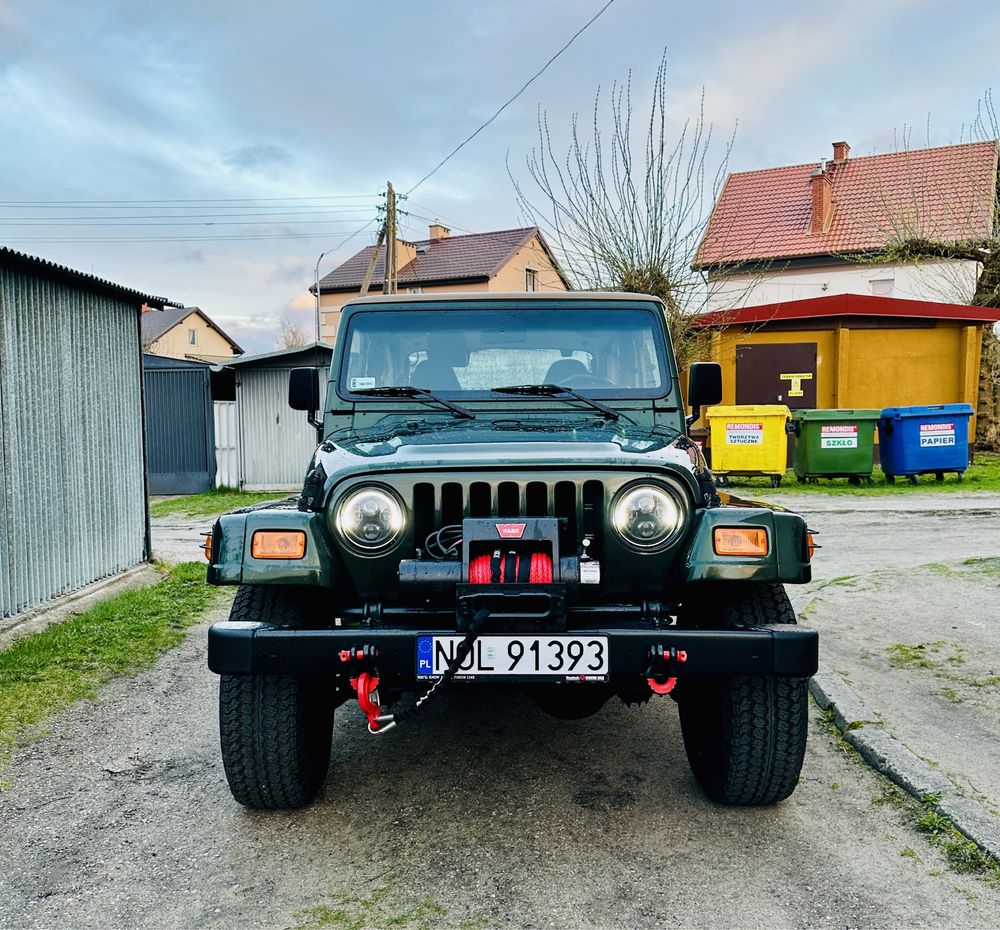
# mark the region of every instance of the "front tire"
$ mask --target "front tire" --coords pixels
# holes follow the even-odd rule
[[[807,679],[770,676],[738,676],[686,681],[679,699],[680,718],[685,747],[693,774],[705,793],[713,800],[728,805],[766,805],[788,798],[798,782],[806,747],[808,714]],[[777,623],[795,623],[795,615],[783,586],[776,583],[729,585],[710,602],[702,604],[696,615],[699,626],[731,628],[768,626]]]
[[[225,773],[233,796],[241,805],[260,810],[291,809],[306,806],[316,797],[328,771],[332,736],[334,701],[330,689],[314,676],[294,675],[223,675],[220,682],[219,703],[220,740]],[[269,586],[244,586],[239,588],[230,619],[298,625],[301,609],[300,594]]]

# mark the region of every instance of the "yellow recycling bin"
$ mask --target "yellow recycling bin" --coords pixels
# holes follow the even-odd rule
[[[772,487],[778,487],[786,469],[787,457],[786,424],[790,417],[790,409],[784,405],[736,405],[709,407],[706,414],[709,423],[713,473],[725,483],[730,475],[757,476],[770,476]]]

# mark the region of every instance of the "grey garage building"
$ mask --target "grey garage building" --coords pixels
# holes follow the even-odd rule
[[[143,561],[149,552],[148,509],[145,485],[140,317],[142,304],[162,310],[167,301],[0,246],[0,572],[0,616],[9,616]]]
[[[321,380],[321,394],[324,398],[333,349],[324,343],[315,343],[304,347],[242,357],[226,365],[225,369],[235,372],[235,409],[239,484],[242,489],[291,491],[300,489],[310,459],[317,445],[316,430],[309,425],[303,412],[290,409],[287,400],[290,370],[300,367],[316,367]]]

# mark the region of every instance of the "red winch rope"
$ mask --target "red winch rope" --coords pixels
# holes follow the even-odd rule
[[[508,561],[506,552],[498,558],[489,554],[483,554],[472,558],[469,570],[469,582],[476,584],[503,583],[516,582],[521,575],[521,561],[524,556],[514,553],[514,568],[512,577],[508,577],[507,568]],[[543,552],[532,552],[530,556],[528,582],[532,584],[547,584],[552,582],[553,570],[551,555]],[[495,561],[498,578],[494,579]]]

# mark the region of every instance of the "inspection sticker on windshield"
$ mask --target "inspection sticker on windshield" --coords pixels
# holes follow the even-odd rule
[[[763,445],[763,422],[727,422],[726,427],[726,445]]]
[[[844,448],[858,448],[858,427],[854,424],[838,424],[821,426],[821,448],[827,449]]]
[[[354,377],[350,379],[350,390],[353,391],[369,389],[376,387],[376,379],[373,377]]]
[[[920,447],[955,446],[955,427],[953,422],[946,423],[929,423],[921,424],[919,428],[920,432],[919,443]]]

